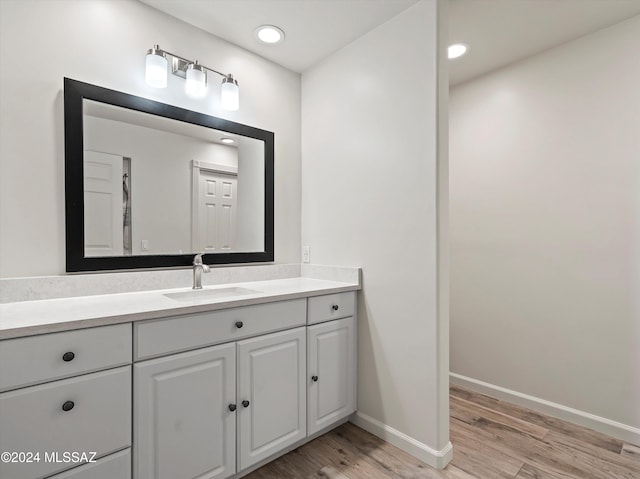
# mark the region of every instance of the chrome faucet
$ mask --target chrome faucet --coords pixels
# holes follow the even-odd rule
[[[193,285],[192,289],[202,289],[202,284],[201,280],[203,271],[205,273],[210,272],[210,268],[205,264],[203,263],[202,256],[206,253],[200,253],[195,255],[193,263]]]

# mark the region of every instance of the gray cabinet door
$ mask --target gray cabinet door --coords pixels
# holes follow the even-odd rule
[[[308,434],[311,435],[354,412],[356,408],[356,376],[355,372],[356,352],[355,323],[354,317],[350,317],[308,327],[308,340],[307,344],[308,352]]]
[[[223,479],[235,474],[235,447],[236,413],[228,406],[235,405],[235,384],[236,364],[235,342],[139,363],[134,366],[134,478],[139,479]]]
[[[302,327],[238,342],[238,462],[239,470],[249,467],[290,445],[306,437],[306,328]]]
[[[46,477],[69,468],[77,463],[73,458],[65,459],[64,454],[77,453],[80,459],[95,455],[99,457],[129,446],[131,442],[131,366],[95,373],[16,390],[0,394],[0,452],[40,453],[40,457],[26,463],[0,461],[0,479],[32,479]]]

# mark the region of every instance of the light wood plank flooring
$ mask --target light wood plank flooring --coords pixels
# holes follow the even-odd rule
[[[518,479],[640,479],[640,448],[597,432],[452,385],[450,390],[451,408],[451,440],[454,446],[453,461],[442,471],[435,470],[395,447],[353,425],[348,423],[274,461],[245,477],[249,479],[408,479],[426,478],[471,479],[513,478]]]

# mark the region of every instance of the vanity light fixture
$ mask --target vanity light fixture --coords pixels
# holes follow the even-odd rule
[[[146,56],[146,68],[145,75],[146,83],[156,88],[165,88],[167,85],[167,68],[168,62],[165,53],[161,50],[160,50],[158,45],[154,45],[155,47],[149,50]]]
[[[225,74],[201,64],[197,60],[193,61],[162,49],[157,44],[152,49],[148,50],[146,57],[146,65],[145,80],[151,87],[162,88],[167,87],[168,69],[168,61],[167,57],[171,57],[171,72],[175,75],[186,79],[186,93],[194,97],[203,97],[206,93],[207,79],[206,70],[217,74],[223,77],[221,88],[221,105],[224,110],[235,111],[239,109],[239,90],[238,83],[231,74]]]
[[[204,68],[196,61],[192,64],[188,65],[186,72],[186,85],[185,89],[188,94],[195,97],[203,97],[206,93],[206,74]]]
[[[283,30],[278,27],[271,25],[262,25],[255,30],[255,35],[258,40],[263,43],[270,44],[277,44],[282,42],[285,38],[285,34]]]
[[[468,49],[469,49],[469,45],[462,43],[456,43],[448,46],[448,59],[454,59],[462,56],[467,53]]]

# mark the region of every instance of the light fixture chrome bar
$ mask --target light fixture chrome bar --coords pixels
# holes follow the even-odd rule
[[[166,55],[168,55],[174,58],[174,61],[172,61],[172,73],[183,78],[187,77],[186,76],[186,70],[188,65],[196,63],[196,62],[183,57],[168,51],[157,48],[161,51]],[[200,67],[217,74],[225,78],[229,78],[230,74],[225,74],[218,71],[203,64],[199,63]],[[178,59],[178,62],[175,62],[175,59]]]

